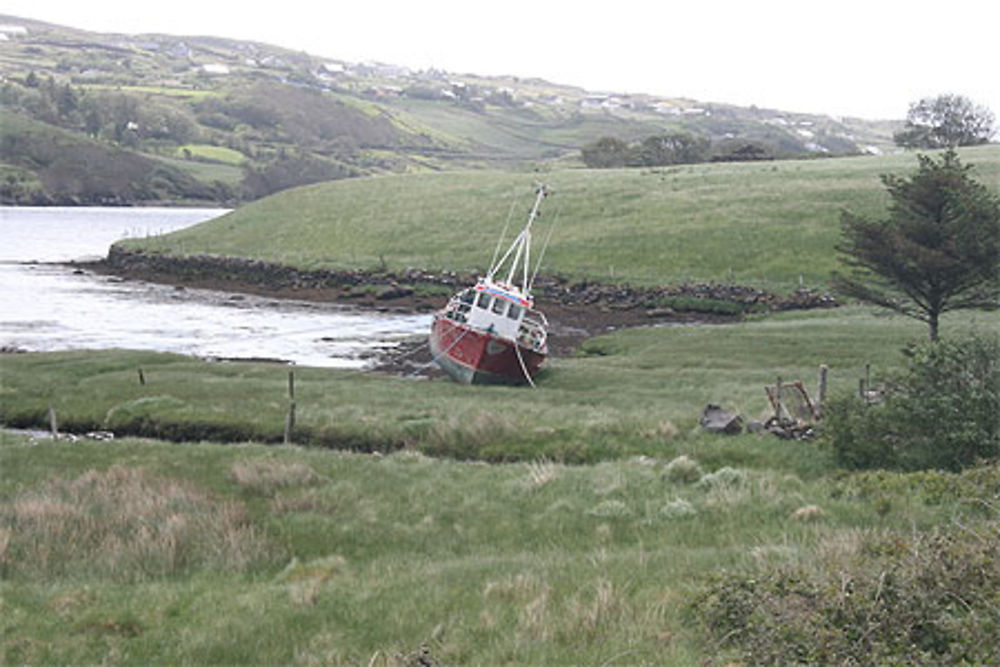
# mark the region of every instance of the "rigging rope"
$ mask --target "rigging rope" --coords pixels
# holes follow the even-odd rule
[[[525,364],[522,357],[520,350],[520,344],[519,346],[515,340],[514,343],[514,348],[522,371],[528,383],[532,388],[537,388],[529,374]]]
[[[473,329],[466,327],[460,336],[455,339],[447,348],[438,354],[433,356],[430,362],[422,366],[422,368],[426,368],[436,363],[436,361],[449,352]]]
[[[543,245],[529,284],[529,288],[533,284],[540,268],[546,251],[561,213],[561,201],[559,207],[556,211],[556,214],[550,227],[544,244]]]
[[[513,200],[503,229],[499,238],[492,258],[488,269],[491,273],[494,270],[496,262],[503,244],[503,240],[509,227],[511,221],[513,217],[514,210],[521,197],[516,196]]]

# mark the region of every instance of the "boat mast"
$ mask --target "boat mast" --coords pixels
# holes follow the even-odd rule
[[[527,295],[530,287],[529,278],[531,226],[538,217],[541,203],[550,191],[544,184],[539,184],[534,204],[529,214],[527,222],[524,228],[516,238],[503,256],[491,269],[486,278],[492,281],[494,275],[506,262],[513,252],[514,257],[509,269],[506,282],[509,285],[513,284],[514,278],[520,265],[523,271],[522,282],[522,292]]]

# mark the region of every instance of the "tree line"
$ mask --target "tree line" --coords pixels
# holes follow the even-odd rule
[[[36,173],[34,179],[18,173],[8,174],[0,187],[0,201],[20,204],[119,203],[159,197],[206,199],[229,203],[239,199],[252,200],[289,187],[360,175],[363,171],[354,165],[358,144],[392,145],[397,135],[385,119],[368,119],[363,113],[309,91],[277,89],[260,86],[221,97],[212,96],[192,102],[116,90],[81,88],[30,72],[20,79],[12,78],[0,85],[0,108],[54,128],[51,132],[32,131],[21,136],[4,136],[0,151],[5,161]],[[157,188],[138,186],[149,169],[143,153],[172,156],[182,145],[199,142],[223,145],[246,155],[242,180],[237,184],[200,182],[163,165],[156,165]],[[69,165],[80,165],[75,156],[87,156],[79,174],[68,174]],[[116,167],[116,161],[133,165],[124,172]],[[61,150],[63,160],[51,159]]]
[[[36,120],[68,130],[82,132],[94,139],[112,142],[123,147],[137,147],[141,141],[160,141],[182,144],[195,140],[199,134],[199,126],[189,112],[182,106],[140,98],[120,91],[79,89],[67,83],[57,83],[53,77],[42,78],[30,71],[21,83],[9,79],[0,89],[0,104]]]
[[[963,96],[954,94],[943,94],[932,97],[927,97],[911,104],[904,127],[894,135],[894,141],[897,145],[908,148],[929,149],[979,145],[988,143],[996,132],[995,117],[991,110]]]
[[[710,139],[683,131],[676,131],[647,137],[639,141],[629,142],[616,138],[606,136],[584,146],[580,152],[585,166],[592,168],[651,167],[699,163],[711,161],[739,161],[768,160],[777,158],[777,150],[767,143],[760,140],[731,138],[713,143]]]
[[[584,146],[581,151],[582,161],[589,168],[649,167],[689,164],[711,161],[743,161],[773,159],[778,158],[778,150],[767,142],[751,139],[732,138],[714,142],[703,136],[697,136],[685,131],[672,131],[631,142],[609,136],[602,137]],[[911,104],[904,126],[894,134],[894,143],[905,148],[931,149],[978,145],[990,142],[997,129],[994,115],[989,109],[961,95],[943,94],[925,98]]]

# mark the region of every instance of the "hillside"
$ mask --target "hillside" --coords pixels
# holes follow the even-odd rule
[[[536,232],[539,246],[554,226],[552,242],[545,253],[543,274],[558,274],[569,278],[648,285],[704,281],[732,282],[789,290],[801,285],[824,287],[837,260],[833,249],[839,234],[840,213],[846,208],[861,214],[880,215],[888,201],[879,174],[914,172],[917,159],[909,155],[758,163],[692,165],[667,169],[553,170],[540,176],[556,191],[546,204]],[[250,204],[223,217],[162,237],[124,241],[124,247],[180,255],[205,253],[249,258],[307,269],[360,269],[482,271],[510,214],[518,220],[530,202],[532,181],[540,175],[497,171],[414,174],[339,181],[290,190]],[[1000,190],[1000,146],[961,149],[963,162],[973,165],[975,178],[995,191]]]
[[[117,150],[138,153],[185,171],[200,184],[179,199],[200,199],[199,188],[210,188],[217,201],[230,203],[257,198],[290,186],[360,175],[488,168],[532,168],[542,165],[577,165],[581,147],[606,136],[632,141],[667,132],[684,131],[724,148],[726,141],[759,142],[775,156],[838,155],[887,150],[895,124],[711,104],[688,99],[592,92],[535,79],[479,76],[438,71],[412,71],[402,66],[330,60],[263,44],[208,37],[98,34],[10,16],[0,16],[6,39],[0,40],[1,103],[10,112],[93,139]],[[20,188],[2,193],[6,203],[67,199],[68,194],[45,180],[23,155],[6,154],[0,167]]]
[[[125,150],[0,109],[0,122],[4,129],[0,142],[1,175],[0,192],[3,200],[37,204],[76,205],[112,205],[137,201],[148,202],[186,200],[218,201],[221,195],[216,189],[200,181],[186,171],[136,152]]]

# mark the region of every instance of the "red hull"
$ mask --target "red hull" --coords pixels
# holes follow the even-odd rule
[[[525,371],[532,378],[545,360],[545,355],[505,339],[469,327],[438,315],[433,322],[430,338],[430,348],[436,363],[457,381],[467,384],[523,384],[527,382]]]

